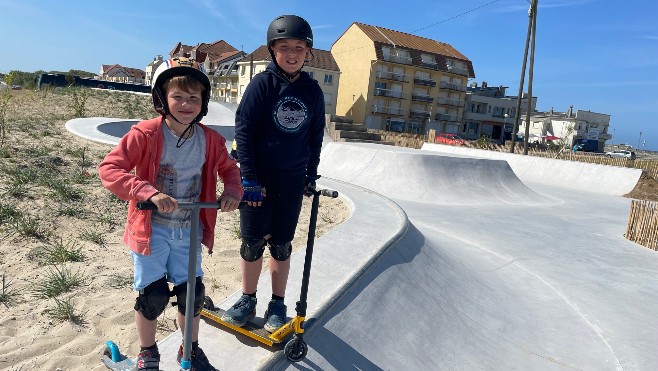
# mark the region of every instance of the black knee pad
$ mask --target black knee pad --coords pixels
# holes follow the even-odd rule
[[[251,262],[255,261],[261,258],[264,252],[265,248],[266,241],[263,239],[250,239],[242,238],[242,244],[240,250],[240,254],[242,258],[246,261]]]
[[[270,253],[272,258],[278,261],[285,261],[291,256],[292,248],[291,242],[277,243],[279,242],[269,241]]]
[[[194,311],[194,315],[195,317],[199,315],[205,298],[205,286],[202,281],[202,277],[197,277],[195,286]],[[174,287],[173,291],[177,298],[177,304],[179,313],[185,315],[186,309],[187,283],[188,282],[181,284]]]
[[[140,312],[146,319],[151,321],[156,320],[159,315],[164,311],[169,301],[170,295],[170,290],[166,278],[164,277],[150,284],[139,292],[134,308],[135,310]]]

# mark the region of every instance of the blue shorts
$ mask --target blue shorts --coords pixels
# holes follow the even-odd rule
[[[151,246],[151,254],[147,256],[131,252],[134,269],[134,289],[138,291],[152,283],[164,277],[175,286],[187,282],[188,274],[188,265],[191,228],[172,228],[152,223]],[[203,272],[201,266],[201,259],[202,253],[201,242],[203,234],[200,226],[198,235],[197,250],[196,277],[203,277]]]

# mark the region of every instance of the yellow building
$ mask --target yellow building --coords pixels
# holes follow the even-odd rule
[[[352,117],[355,123],[364,123],[372,129],[425,134],[431,129],[441,132],[462,132],[467,80],[475,76],[471,61],[450,45],[429,39],[380,27],[355,22],[344,32],[332,46],[331,53],[341,72],[341,82],[338,88],[336,114]]]

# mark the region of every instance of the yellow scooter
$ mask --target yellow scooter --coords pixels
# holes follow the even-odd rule
[[[201,316],[224,327],[232,330],[269,346],[282,343],[288,336],[294,333],[294,337],[285,344],[284,351],[286,358],[292,362],[299,362],[307,355],[308,347],[303,338],[307,304],[307,295],[309,283],[313,250],[320,196],[325,196],[333,198],[339,197],[337,191],[326,189],[319,190],[311,189],[313,196],[303,273],[300,299],[296,304],[296,316],[283,326],[273,333],[269,333],[263,326],[249,321],[242,328],[221,320],[224,310],[215,307],[211,299],[206,296],[204,306],[201,311]]]

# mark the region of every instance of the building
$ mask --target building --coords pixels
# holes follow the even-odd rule
[[[145,84],[150,86],[152,82],[152,79],[153,75],[157,69],[164,61],[162,55],[157,55],[152,62],[147,65],[145,71]]]
[[[239,51],[223,40],[219,40],[210,44],[206,43],[201,43],[195,46],[191,46],[185,45],[179,42],[170,52],[169,54],[171,58],[178,57],[188,57],[193,59],[202,64],[204,68],[207,72],[216,70],[221,60],[223,60],[228,54],[237,52]]]
[[[336,104],[338,95],[340,72],[339,68],[330,51],[312,48],[313,58],[305,63],[303,70],[309,73],[311,77],[317,80],[324,94],[325,106],[325,114],[336,114]],[[271,61],[271,56],[266,45],[262,45],[254,51],[244,57],[241,61],[237,63],[239,76],[238,89],[238,102],[240,101],[246,87],[254,75],[265,70],[267,66]]]
[[[239,80],[237,63],[245,57],[246,53],[239,51],[225,52],[216,59],[217,66],[215,69],[208,72],[211,82],[211,99],[223,102],[234,103],[238,103],[238,82]]]
[[[118,64],[111,65],[102,65],[99,74],[100,79],[106,81],[127,83],[144,84],[145,82],[145,71],[136,68],[124,67]]]
[[[368,128],[422,134],[426,134],[432,129],[442,132],[460,132],[463,119],[467,79],[475,76],[471,61],[450,45],[429,39],[380,27],[354,22],[332,45],[331,52],[341,70],[341,83],[339,87],[336,114],[351,116],[354,121],[365,123]]]
[[[530,129],[529,127],[530,138],[535,138],[540,141],[544,138],[554,136],[571,148],[577,143],[583,140],[589,140],[598,141],[598,152],[602,152],[606,141],[613,137],[608,133],[610,120],[610,115],[588,111],[578,110],[574,113],[572,105],[566,112],[556,112],[552,109],[547,112],[535,112],[530,117]],[[521,117],[522,119],[519,131],[522,134],[525,130],[525,117]]]
[[[489,138],[503,143],[511,138],[516,117],[516,112],[517,96],[507,96],[506,91],[507,87],[503,86],[491,87],[485,82],[478,86],[477,82],[473,82],[467,89],[466,94],[466,102],[464,112],[464,122],[459,131],[454,133],[459,134],[470,140],[475,140],[481,137]],[[521,111],[523,115],[527,110],[528,98],[524,95],[521,100]],[[537,98],[533,97],[531,101],[531,112],[535,111]]]

